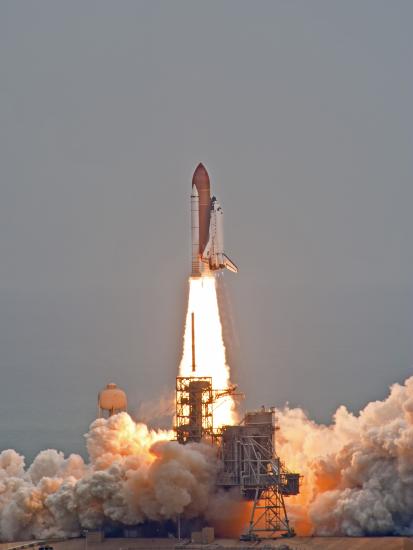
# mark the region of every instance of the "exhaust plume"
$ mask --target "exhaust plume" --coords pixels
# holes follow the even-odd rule
[[[184,377],[195,376],[201,377],[206,376],[212,377],[212,389],[223,390],[230,387],[230,371],[226,361],[226,356],[216,290],[216,281],[214,275],[202,275],[202,277],[194,277],[189,279],[189,297],[185,328],[184,339],[183,355],[179,369],[179,374]],[[235,405],[233,397],[227,396],[217,400],[213,413],[214,427],[218,428],[224,425],[234,424],[236,420]],[[192,371],[192,313],[194,313],[195,329],[195,351],[196,371]]]

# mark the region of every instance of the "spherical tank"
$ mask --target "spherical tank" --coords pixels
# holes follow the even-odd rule
[[[116,384],[112,383],[108,383],[106,388],[101,391],[98,396],[98,404],[101,414],[106,410],[110,415],[122,411],[126,411],[127,407],[127,400],[126,393],[122,389],[118,388]]]

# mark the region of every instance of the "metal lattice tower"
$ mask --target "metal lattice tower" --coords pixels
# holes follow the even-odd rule
[[[220,399],[230,395],[235,396],[236,386],[232,386],[223,390],[212,389],[212,377],[176,377],[176,409],[175,428],[178,442],[182,443],[197,442],[203,440],[213,444],[221,431],[214,429],[213,420],[213,408]]]
[[[284,471],[278,458],[270,462],[271,471],[268,476],[268,480],[261,480],[261,487],[257,486],[254,497],[254,501],[247,533],[244,537],[249,540],[264,538],[276,538],[281,535],[284,536],[294,536],[296,532],[290,527],[288,516],[285,505],[284,496],[291,494],[296,494],[296,488],[292,486],[297,479],[297,474],[290,474]]]
[[[247,532],[242,538],[246,540],[255,540],[265,538],[275,538],[279,536],[294,536],[294,531],[290,526],[284,500],[286,496],[298,494],[299,490],[299,474],[288,472],[284,467],[275,453],[274,436],[275,430],[274,425],[273,412],[263,409],[259,411],[246,414],[243,425],[225,427],[222,434],[221,457],[223,464],[223,470],[220,475],[218,484],[225,488],[239,487],[241,494],[245,499],[254,502]]]
[[[272,537],[284,532],[291,536],[292,534],[285,506],[284,499],[282,492],[278,491],[277,486],[271,486],[266,489],[255,499],[248,532],[250,539],[255,534],[268,537]]]
[[[179,443],[198,442],[202,439],[213,439],[213,405],[214,401],[211,377],[176,377],[176,427],[177,439]]]

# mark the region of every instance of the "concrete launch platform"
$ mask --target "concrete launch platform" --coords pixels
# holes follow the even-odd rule
[[[340,537],[296,537],[289,539],[268,540],[259,542],[243,542],[233,539],[217,539],[213,544],[205,545],[189,544],[186,540],[179,543],[176,539],[146,538],[108,538],[100,543],[92,543],[82,538],[48,543],[56,550],[185,550],[270,550],[274,549],[293,550],[413,550],[413,537],[356,537],[352,538]],[[19,543],[1,543],[0,550],[6,550],[17,547]]]

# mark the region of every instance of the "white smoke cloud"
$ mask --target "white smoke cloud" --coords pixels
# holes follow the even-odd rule
[[[331,426],[318,425],[310,420],[301,409],[285,409],[276,413],[280,426],[278,452],[289,468],[304,474],[302,495],[289,500],[291,513],[303,531],[324,535],[402,535],[413,534],[413,429],[413,376],[402,385],[394,384],[387,399],[370,403],[356,416],[342,406],[336,412]]]
[[[65,456],[54,450],[41,451],[28,469],[24,464],[24,458],[11,449],[0,452],[0,539],[6,541],[76,535],[83,529],[93,529],[112,522],[129,525],[149,520],[175,519],[178,513],[187,518],[203,516],[229,534],[235,525],[239,531],[248,519],[249,508],[237,501],[236,495],[215,491],[215,480],[219,465],[214,451],[210,446],[202,444],[181,445],[171,440],[173,432],[149,430],[143,423],[136,423],[124,412],[107,419],[99,419],[93,422],[86,437],[89,462],[76,455]],[[313,533],[323,535],[413,535],[413,380],[412,376],[403,385],[395,384],[385,400],[370,403],[356,416],[342,406],[338,409],[330,426],[316,424],[300,409],[286,408],[277,412],[280,429],[277,436],[277,452],[289,468],[303,474],[301,495],[286,500],[290,518],[299,533]]]
[[[213,492],[217,463],[213,449],[203,444],[180,445],[170,440],[173,433],[166,431],[150,431],[144,424],[136,423],[125,412],[107,419],[97,419],[91,426],[86,438],[90,463],[86,464],[80,456],[74,455],[65,458],[62,453],[52,450],[41,451],[27,471],[24,467],[24,459],[13,450],[5,450],[0,455],[0,540],[10,540],[78,535],[83,528],[91,529],[100,527],[107,521],[119,522],[127,525],[139,523],[147,519],[157,520],[174,518],[179,514],[188,517],[203,515],[208,506],[210,497]]]

